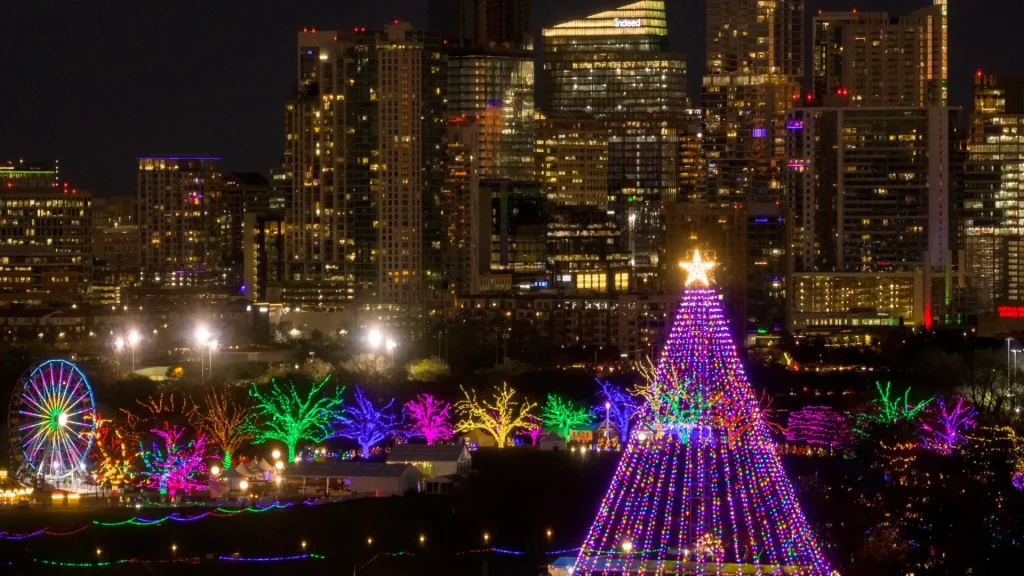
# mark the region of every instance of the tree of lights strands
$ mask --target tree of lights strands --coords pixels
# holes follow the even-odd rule
[[[570,431],[578,427],[590,424],[593,419],[593,414],[588,408],[577,406],[570,400],[563,399],[557,395],[548,394],[547,401],[542,407],[541,412],[544,425],[557,431],[563,439],[568,440]]]
[[[805,442],[812,445],[828,446],[834,448],[842,447],[852,443],[853,439],[847,420],[844,416],[831,408],[826,406],[808,406],[790,414],[785,435],[788,442]]]
[[[642,412],[631,439],[579,553],[573,574],[708,574],[743,573],[829,575],[830,570],[787,479],[761,411],[741,365],[728,330],[717,294],[708,287],[707,270],[714,266],[695,253],[693,261],[682,266],[690,273],[672,330],[653,375],[652,388],[662,392],[643,396],[648,401],[666,396],[679,404],[671,408],[647,406]]]
[[[341,398],[343,388],[335,390],[333,394],[320,394],[321,390],[330,379],[329,375],[325,380],[312,386],[308,395],[302,399],[292,383],[287,392],[281,389],[276,382],[272,382],[272,389],[265,395],[254,384],[249,395],[255,399],[255,416],[248,425],[253,432],[253,443],[260,444],[270,440],[282,441],[288,447],[288,462],[294,462],[298,443],[303,440],[319,443],[330,437],[333,432],[331,423],[339,419],[344,410]]]
[[[413,399],[406,402],[403,408],[409,422],[408,427],[409,435],[425,438],[427,445],[431,445],[438,440],[444,441],[449,439],[454,433],[449,412],[451,407],[449,403],[435,399],[431,394],[419,394]]]
[[[404,421],[403,417],[394,413],[393,409],[394,399],[378,409],[359,386],[355,386],[354,404],[346,407],[344,414],[339,416],[335,422],[336,430],[334,435],[354,440],[360,445],[362,458],[369,458],[372,447],[393,434],[399,434],[400,427]]]
[[[152,450],[147,451],[140,443],[141,458],[145,468],[143,474],[148,480],[147,487],[160,489],[161,493],[168,493],[173,497],[177,490],[188,492],[205,487],[205,482],[198,477],[206,473],[206,440],[203,431],[197,431],[193,440],[189,442],[183,442],[184,428],[164,422],[162,427],[150,431],[162,440],[152,444]]]

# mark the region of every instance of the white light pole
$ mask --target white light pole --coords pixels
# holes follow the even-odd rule
[[[119,337],[114,341],[114,346],[117,356],[118,370],[120,373],[121,367],[121,354],[126,344],[123,338]]]
[[[388,339],[386,344],[386,348],[390,354],[392,368],[394,364],[394,351],[398,344],[392,339]]]
[[[206,327],[202,327],[197,328],[195,334],[195,339],[200,353],[201,363],[201,383],[205,382],[205,356],[203,348],[206,345],[210,338],[210,332]]]
[[[141,336],[137,330],[132,330],[128,336],[128,343],[131,349],[132,359],[132,372],[134,373],[136,369],[136,350],[141,340]]]
[[[610,409],[611,405],[610,401],[606,401],[605,405],[606,411],[605,435],[606,445],[606,449],[609,442],[609,431]]]
[[[218,340],[213,340],[208,343],[209,353],[209,372],[212,379],[213,373],[213,356],[218,347]]]

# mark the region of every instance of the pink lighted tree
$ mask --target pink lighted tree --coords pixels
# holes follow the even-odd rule
[[[827,406],[808,406],[790,414],[785,435],[788,442],[805,442],[812,445],[828,446],[834,448],[842,447],[851,443],[853,439],[849,424],[844,416]]]
[[[958,396],[955,406],[947,407],[943,398],[939,398],[923,422],[919,433],[924,447],[942,454],[950,454],[959,447],[964,445],[968,442],[963,433],[976,427],[975,417],[977,413],[970,405],[965,405],[963,396]]]
[[[193,439],[187,442],[183,439],[187,429],[164,422],[161,427],[150,430],[160,440],[152,442],[152,449],[148,450],[140,443],[141,456],[144,467],[145,486],[158,489],[173,496],[179,490],[189,492],[203,487],[205,483],[201,478],[206,472],[207,447],[205,434],[201,431],[197,431]]]
[[[525,428],[525,433],[530,439],[533,446],[536,446],[543,429],[542,422],[538,419],[531,416],[529,424]]]
[[[449,412],[451,407],[449,403],[436,399],[431,394],[420,394],[413,399],[405,403],[404,410],[409,420],[408,428],[411,435],[422,437],[426,440],[427,445],[431,445],[436,441],[445,441],[452,437],[454,431]]]

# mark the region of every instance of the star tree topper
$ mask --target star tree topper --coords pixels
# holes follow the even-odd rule
[[[714,262],[706,262],[702,260],[699,250],[695,250],[693,260],[689,262],[680,262],[680,266],[687,272],[688,276],[685,285],[687,287],[693,284],[697,284],[709,287],[710,283],[707,272],[717,264]]]

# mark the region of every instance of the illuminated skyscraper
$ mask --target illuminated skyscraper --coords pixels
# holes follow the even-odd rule
[[[914,11],[910,15],[892,18],[885,12],[832,12],[819,14],[813,18],[813,33],[814,101],[829,106],[857,106],[874,107],[897,106],[946,106],[948,98],[948,79],[946,9],[945,0],[936,0],[934,5]]]
[[[287,210],[288,282],[330,283],[333,294],[345,294],[365,307],[384,308],[401,313],[419,314],[424,290],[441,280],[441,222],[439,202],[444,174],[442,164],[443,155],[446,55],[439,35],[413,30],[408,23],[396,22],[382,31],[300,32],[298,97],[286,104],[286,163],[292,184]]]
[[[220,183],[219,158],[197,157],[139,157],[137,190],[138,198],[138,223],[141,242],[142,281],[149,285],[176,286],[206,286],[221,284],[221,279],[218,273],[219,255],[219,243],[212,197],[216,195]]]
[[[705,115],[704,150],[707,165],[708,199],[712,201],[773,201],[779,199],[781,190],[780,165],[785,153],[784,120],[785,112],[800,93],[799,80],[803,74],[804,0],[783,1],[743,0],[707,0],[707,63],[702,92]]]
[[[291,186],[286,201],[286,236],[287,256],[286,281],[296,283],[329,283],[337,286],[350,297],[354,292],[354,273],[349,262],[357,247],[350,239],[347,217],[348,175],[345,168],[349,145],[346,100],[354,68],[345,43],[338,41],[337,33],[330,31],[298,33],[297,53],[298,75],[296,96],[285,103],[285,137],[284,166]]]
[[[548,114],[583,112],[603,123],[608,132],[608,173],[610,202],[606,216],[622,231],[617,249],[629,253],[636,288],[653,288],[660,255],[663,224],[661,205],[676,199],[679,187],[680,131],[685,124],[689,101],[685,89],[685,57],[669,52],[665,3],[659,0],[643,0],[543,30],[543,81],[541,87],[541,109]]]
[[[530,45],[492,45],[485,47],[463,42],[450,44],[448,64],[448,113],[451,118],[480,118],[482,135],[490,152],[487,168],[487,176],[522,181],[533,180],[534,100],[534,60]]]
[[[993,313],[999,303],[1024,303],[1024,214],[1020,213],[1024,199],[1024,77],[998,77],[980,72],[975,76],[975,111],[972,117],[967,147],[968,158],[965,170],[963,229],[970,277],[978,289],[979,304],[982,312]]]

